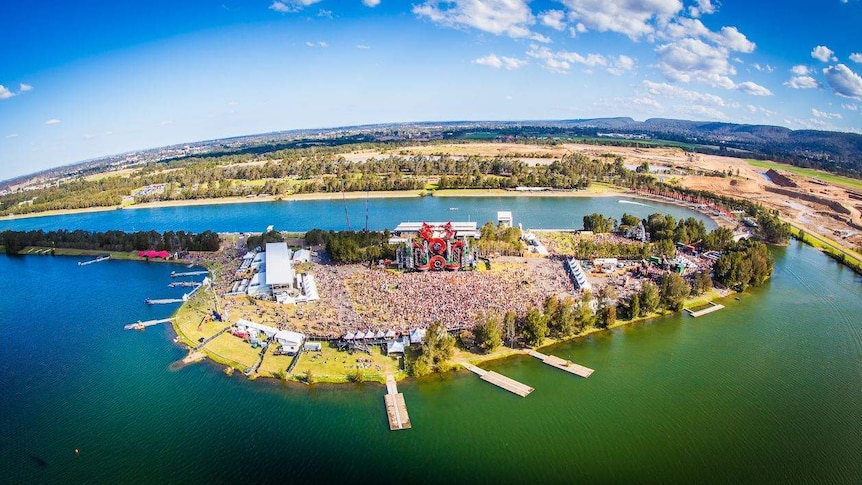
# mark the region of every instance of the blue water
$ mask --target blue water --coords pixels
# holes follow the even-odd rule
[[[270,224],[283,231],[303,231],[313,228],[344,230],[349,226],[355,230],[364,228],[367,204],[368,228],[374,230],[391,229],[403,221],[445,221],[450,220],[486,222],[496,220],[496,211],[511,210],[516,223],[522,223],[525,229],[577,229],[583,227],[583,216],[596,212],[619,219],[624,212],[643,218],[654,212],[669,213],[678,218],[689,217],[705,218],[697,212],[683,207],[658,202],[634,200],[620,197],[577,198],[545,197],[418,197],[409,198],[356,200],[287,201],[124,210],[77,214],[70,216],[52,216],[0,221],[0,230],[68,229],[141,231],[145,230],[174,231],[261,232]],[[713,222],[707,221],[708,228],[716,227]]]
[[[414,427],[408,431],[389,432],[383,404],[384,387],[376,384],[329,386],[284,385],[222,374],[219,366],[203,363],[172,371],[185,351],[171,342],[174,335],[168,326],[152,327],[143,332],[121,330],[125,323],[169,316],[175,306],[146,306],[144,297],[177,297],[183,290],[167,288],[174,265],[112,261],[78,267],[75,258],[42,256],[0,257],[0,483],[376,483],[741,483],[861,483],[862,471],[862,278],[809,247],[794,243],[789,248],[775,248],[776,274],[768,285],[724,302],[726,309],[697,319],[681,315],[649,321],[554,347],[547,352],[597,369],[589,379],[580,379],[522,355],[485,366],[536,388],[524,399],[487,384],[468,372],[400,382]],[[262,207],[282,209],[290,203],[213,207],[202,213],[195,208],[172,209],[174,228],[201,228],[200,215],[244,209],[256,225],[268,218]],[[517,219],[558,210],[568,202],[504,199]],[[635,209],[610,198],[570,205],[569,210],[608,212]],[[77,215],[53,220],[62,227],[92,218]],[[457,199],[462,212],[473,199]],[[154,211],[165,224],[166,213]]]

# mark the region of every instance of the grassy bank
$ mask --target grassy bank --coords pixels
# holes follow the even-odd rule
[[[542,344],[535,349],[541,351],[559,344],[584,338],[590,335],[666,316],[674,315],[676,312],[662,310],[628,320],[619,320],[607,328],[590,327],[574,335],[560,338],[546,338]],[[485,354],[477,354],[458,348],[452,361],[466,361],[475,365],[501,360],[516,355],[523,355],[523,350],[501,346],[492,352]],[[712,289],[702,295],[690,298],[685,301],[684,308],[695,308],[729,296],[716,289]]]
[[[87,256],[94,257],[108,254],[112,260],[150,262],[159,263],[182,264],[189,264],[191,261],[183,260],[178,260],[148,259],[137,255],[137,251],[129,252],[78,249],[66,248],[55,248],[51,253],[51,248],[43,247],[28,246],[18,253],[20,255],[59,256],[74,257],[80,257]]]
[[[857,273],[862,275],[862,255],[856,252],[844,247],[824,236],[808,232],[791,223],[791,235],[795,238],[823,252],[837,261],[852,269]]]
[[[857,190],[862,190],[862,180],[845,177],[818,170],[800,167],[768,161],[746,159],[745,161],[751,165],[760,168],[781,170],[814,179],[844,187]]]

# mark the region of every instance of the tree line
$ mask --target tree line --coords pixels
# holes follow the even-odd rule
[[[71,231],[67,230],[45,231],[41,230],[29,231],[14,231],[8,230],[0,233],[0,240],[7,254],[17,254],[27,246],[124,252],[150,250],[175,252],[190,251],[218,251],[220,244],[220,239],[217,233],[208,230],[201,233],[190,233],[182,231],[169,231],[162,233],[155,231],[144,231],[129,233],[115,230],[103,232],[95,232],[80,230]]]

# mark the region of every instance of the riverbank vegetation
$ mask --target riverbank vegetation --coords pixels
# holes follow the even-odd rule
[[[182,231],[169,231],[162,233],[155,231],[144,231],[129,233],[118,231],[95,232],[80,230],[70,231],[66,230],[48,231],[39,230],[33,231],[7,231],[0,232],[0,242],[4,247],[6,254],[17,254],[28,246],[62,249],[73,249],[124,252],[150,250],[175,252],[194,251],[218,251],[220,244],[219,235],[211,231],[205,231],[201,233],[189,233]]]

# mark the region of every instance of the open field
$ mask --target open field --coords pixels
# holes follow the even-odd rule
[[[744,160],[753,166],[765,169],[775,169],[793,173],[815,179],[856,190],[862,190],[862,180],[841,176],[818,170],[800,167],[768,161],[748,159]]]

